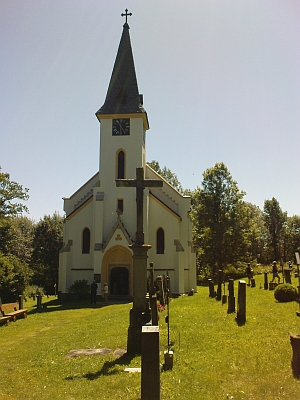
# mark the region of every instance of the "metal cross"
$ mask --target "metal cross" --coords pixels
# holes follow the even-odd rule
[[[163,180],[156,180],[144,179],[144,170],[141,166],[140,168],[136,168],[136,179],[116,179],[116,187],[136,187],[136,192],[137,214],[137,224],[136,239],[135,243],[139,245],[144,244],[143,219],[143,192],[146,187],[163,187]]]
[[[127,23],[127,18],[128,16],[132,16],[132,13],[128,13],[128,9],[126,7],[125,12],[126,13],[122,13],[121,16],[124,17],[125,15],[126,19],[126,22],[124,23]]]

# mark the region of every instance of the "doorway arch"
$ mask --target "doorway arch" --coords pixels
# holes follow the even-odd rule
[[[102,283],[107,282],[109,286],[109,291],[110,295],[128,295],[133,296],[133,288],[132,284],[133,278],[132,257],[132,253],[129,249],[121,245],[117,245],[112,247],[106,251],[103,257],[102,266]]]
[[[125,295],[129,295],[129,269],[125,266],[113,266],[113,267],[110,271],[110,294],[118,296],[119,295],[123,296]]]

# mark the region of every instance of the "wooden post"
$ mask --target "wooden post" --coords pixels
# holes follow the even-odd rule
[[[141,400],[160,400],[160,367],[159,344],[159,326],[142,326],[142,344],[141,367]]]

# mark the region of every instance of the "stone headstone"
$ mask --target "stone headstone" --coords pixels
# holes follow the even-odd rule
[[[213,298],[214,297],[215,297],[214,283],[212,279],[210,278],[208,279],[209,293],[209,297]]]
[[[228,288],[228,293],[229,291],[228,298],[228,306],[227,313],[231,313],[235,312],[235,305],[234,288],[234,281],[233,279],[229,279]]]
[[[268,290],[268,272],[264,272],[264,290]]]
[[[222,297],[222,286],[223,276],[223,272],[222,270],[218,270],[218,284],[216,300],[220,301]]]
[[[291,277],[291,269],[284,269],[284,278],[286,283],[292,284]]]
[[[292,366],[293,374],[296,378],[300,378],[300,335],[290,335],[290,341],[292,348],[293,352],[291,366]]]
[[[159,326],[143,326],[142,329],[141,364],[141,400],[160,400],[160,365],[159,342]]]
[[[238,286],[238,301],[237,312],[237,316],[236,318],[238,323],[242,324],[246,322],[246,282],[242,280],[240,280]]]

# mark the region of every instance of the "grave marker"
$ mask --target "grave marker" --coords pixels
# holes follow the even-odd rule
[[[244,280],[240,280],[238,286],[238,299],[237,316],[236,318],[238,323],[240,324],[244,324],[246,321],[246,283]]]
[[[159,326],[142,326],[142,343],[141,350],[142,348],[141,363],[141,400],[160,400],[160,367],[159,344]]]
[[[128,329],[127,348],[127,352],[130,354],[136,354],[141,352],[142,320],[142,315],[145,310],[145,299],[147,291],[147,254],[148,250],[151,246],[144,243],[143,220],[143,203],[144,189],[147,187],[163,187],[163,181],[159,180],[150,180],[144,179],[144,171],[143,167],[136,168],[136,179],[116,179],[116,187],[136,187],[136,204],[137,212],[136,221],[137,225],[135,243],[128,247],[132,248],[133,256],[133,306],[130,312],[130,324]]]

